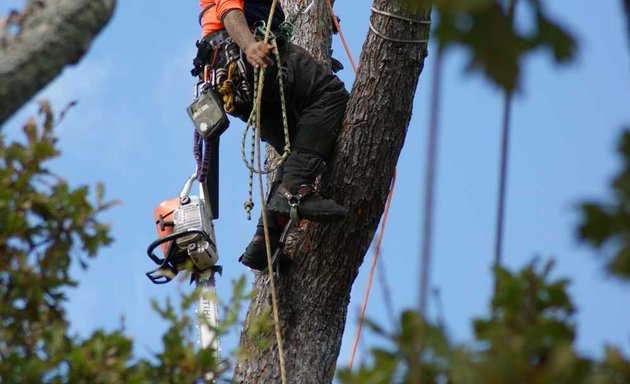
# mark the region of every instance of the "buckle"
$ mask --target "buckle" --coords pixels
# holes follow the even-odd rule
[[[226,43],[227,41],[231,39],[229,35],[226,30],[220,30],[211,33],[202,38],[214,49],[220,47]]]
[[[312,184],[304,184],[300,186],[295,194],[292,193],[288,190],[281,184],[278,188],[278,192],[284,197],[286,198],[290,206],[297,206],[303,198],[312,193],[317,192],[316,187]]]

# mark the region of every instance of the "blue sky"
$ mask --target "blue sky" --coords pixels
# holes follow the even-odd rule
[[[48,98],[58,111],[72,100],[80,101],[57,129],[63,156],[51,167],[73,185],[105,183],[108,197],[123,202],[102,217],[112,224],[115,243],[102,251],[87,271],[75,270],[82,285],[70,293],[69,314],[73,330],[84,335],[97,328],[115,329],[124,314],[127,332],[134,338],[139,356],[158,351],[164,325],[150,309],[149,298],[161,300],[192,288],[183,282],[154,287],[143,274],[154,266],[145,255],[146,246],[156,238],[152,211],[162,200],[176,196],[195,166],[192,154],[192,126],[185,111],[192,98],[193,80],[189,73],[195,42],[200,33],[197,23],[198,2],[135,1],[120,1],[115,16],[78,65],[69,68],[34,99]],[[616,345],[630,355],[630,324],[629,285],[607,278],[594,251],[576,241],[577,205],[586,199],[604,199],[609,196],[609,183],[621,164],[614,151],[622,126],[630,126],[630,55],[620,1],[603,1],[595,7],[589,0],[547,3],[550,12],[580,39],[578,58],[571,65],[558,67],[545,54],[536,54],[526,61],[523,88],[514,103],[504,260],[510,268],[522,267],[535,256],[557,259],[556,276],[571,278],[570,291],[578,310],[578,348],[587,354],[600,355],[604,344]],[[492,283],[491,272],[502,102],[500,93],[479,74],[464,73],[465,53],[454,49],[445,60],[435,214],[432,286],[439,288],[448,332],[456,342],[471,338],[471,319],[487,313]],[[418,305],[419,256],[429,89],[434,55],[429,55],[414,102],[414,115],[398,166],[398,181],[382,250],[381,273],[390,286],[396,311]],[[236,261],[253,233],[255,222],[247,222],[242,207],[247,191],[247,171],[240,159],[241,122],[234,122],[221,141],[221,218],[215,224],[224,276],[218,280],[220,296],[228,298],[232,280],[248,271]],[[353,54],[357,59],[368,29],[370,4],[339,0],[335,6]],[[340,359],[342,365],[347,362],[372,255],[370,250],[355,284]],[[388,319],[377,278],[367,315],[387,325]],[[31,102],[2,128],[9,137],[19,137],[21,124],[37,109]],[[354,75],[339,41],[335,40],[335,56],[347,65],[340,76],[350,90]],[[9,0],[0,5],[0,14],[21,6],[23,1]],[[223,340],[226,349],[232,349],[238,340],[233,335]],[[358,357],[364,356],[372,338],[366,337]],[[435,303],[430,301],[429,317],[437,316]]]

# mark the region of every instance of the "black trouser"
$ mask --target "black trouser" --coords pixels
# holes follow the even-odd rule
[[[290,43],[283,43],[280,49],[286,104],[290,142],[293,150],[316,154],[327,160],[331,154],[342,124],[349,95],[340,79],[319,65],[305,49]],[[274,147],[278,153],[282,154],[285,144],[279,87],[277,78],[278,66],[275,65],[267,68],[261,104],[261,125],[262,139]],[[253,85],[253,68],[246,62],[250,87],[255,92]]]

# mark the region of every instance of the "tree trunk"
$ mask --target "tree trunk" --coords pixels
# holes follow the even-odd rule
[[[14,16],[10,26],[19,28],[18,33],[14,35],[10,33],[7,22],[0,24],[0,126],[15,112],[40,90],[55,78],[66,65],[76,63],[86,52],[92,40],[111,18],[115,5],[115,0],[29,0],[23,14]]]
[[[369,32],[360,59],[360,66],[347,109],[346,122],[338,141],[328,180],[332,195],[337,201],[349,209],[349,215],[343,222],[326,225],[306,222],[304,233],[294,251],[287,255],[292,261],[282,271],[277,281],[280,317],[287,372],[288,383],[328,383],[332,381],[343,334],[352,285],[380,220],[397,160],[403,145],[411,115],[412,103],[426,52],[426,44],[392,42]],[[252,301],[241,338],[241,346],[245,356],[238,362],[233,379],[235,383],[280,383],[280,370],[276,343],[265,349],[257,349],[247,336],[251,317],[270,308],[269,280],[264,276],[256,278],[255,287],[257,294]],[[387,36],[397,39],[417,39],[428,38],[429,26],[373,13],[370,20],[376,29]],[[374,8],[419,20],[429,20],[431,14],[426,10],[418,15],[409,14],[393,1],[374,0]],[[323,34],[317,38],[326,38]]]

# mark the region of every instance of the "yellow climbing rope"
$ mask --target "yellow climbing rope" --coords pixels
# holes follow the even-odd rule
[[[228,74],[226,79],[219,88],[219,92],[223,98],[224,108],[225,112],[230,114],[234,112],[234,84],[233,80],[237,72],[237,61],[231,61],[228,65]]]
[[[254,205],[253,200],[253,173],[268,174],[275,171],[285,162],[291,151],[288,123],[284,90],[284,81],[279,72],[278,77],[278,81],[280,93],[285,145],[282,153],[278,160],[271,165],[265,168],[254,165],[255,159],[256,131],[253,126],[260,127],[259,113],[257,113],[257,107],[253,108],[242,136],[241,145],[241,153],[243,162],[249,170],[249,180],[248,199],[244,205],[247,215],[247,219],[251,220],[251,211]],[[245,151],[247,135],[251,127],[252,129],[250,159],[248,160]],[[275,57],[278,64],[281,60],[276,41],[274,37],[271,41],[274,48]],[[255,82],[254,89],[257,90],[260,83],[259,74],[264,72],[256,70],[254,76]]]
[[[255,74],[255,78],[257,78],[255,103],[250,120],[252,120],[255,112],[256,128],[255,133],[255,150],[257,153],[257,171],[261,204],[266,251],[267,256],[268,274],[270,285],[271,297],[274,320],[274,325],[278,350],[282,384],[287,384],[286,367],[284,357],[283,340],[282,340],[274,274],[273,269],[271,247],[269,237],[269,231],[267,213],[266,211],[262,177],[263,173],[261,162],[260,144],[261,130],[260,115],[261,117],[261,100],[264,83],[265,70]],[[263,41],[266,45],[269,40],[270,27],[272,23],[274,13],[278,0],[273,0],[267,22]],[[284,105],[283,87],[281,86],[283,113],[286,127],[286,115]],[[276,58],[280,58],[277,47],[273,39]],[[288,128],[285,128],[286,139],[288,144]],[[250,176],[253,171],[250,167]],[[279,59],[276,65],[280,65]],[[277,76],[280,80],[282,76]]]

